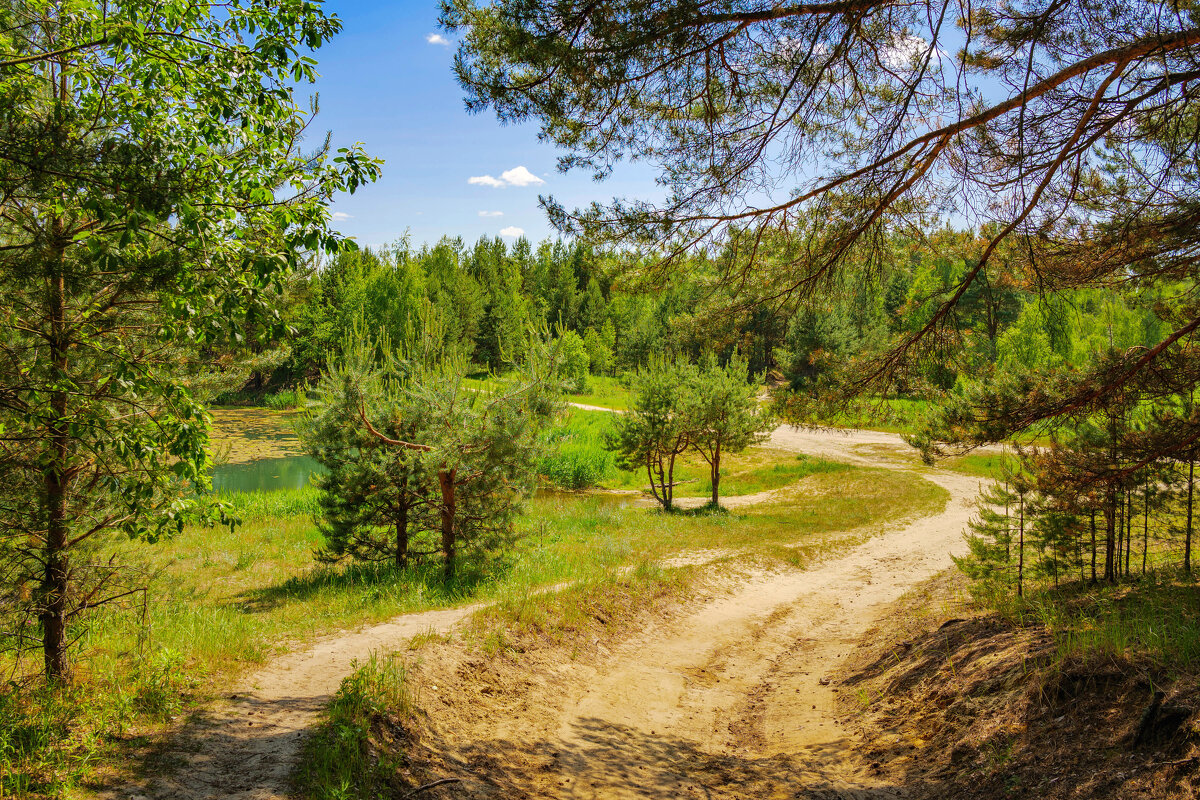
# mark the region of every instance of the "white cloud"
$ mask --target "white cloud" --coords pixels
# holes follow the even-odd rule
[[[897,71],[916,68],[925,58],[930,46],[929,42],[917,35],[905,34],[900,34],[896,39],[889,43],[884,44],[881,50],[882,59],[885,65],[891,69]],[[943,57],[943,51],[935,46],[932,58],[935,63]]]
[[[498,188],[505,186],[505,182],[490,175],[485,175],[481,176],[473,176],[468,179],[468,183],[474,185],[483,185]]]
[[[503,216],[503,211],[489,211],[485,210],[478,212],[479,216],[487,218],[490,217],[499,217]]]
[[[334,221],[342,221],[347,220],[353,218],[352,215],[342,212],[333,212],[330,218]]]
[[[499,231],[500,235],[506,237],[518,237],[523,236],[525,232],[522,228],[514,226],[508,226]]]
[[[450,46],[450,41],[438,33],[430,33],[424,39],[430,44],[445,46]]]
[[[545,183],[545,181],[533,174],[525,166],[518,166],[502,173],[500,178],[510,185],[519,186],[539,185]]]
[[[502,172],[500,178],[496,178],[491,175],[473,176],[468,179],[468,183],[474,185],[483,185],[498,188],[509,186],[524,187],[534,185],[540,185],[546,183],[543,179],[535,175],[524,166],[518,166]]]

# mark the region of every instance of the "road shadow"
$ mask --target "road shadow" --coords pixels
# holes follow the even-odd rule
[[[593,718],[577,720],[563,741],[506,739],[485,741],[453,742],[427,731],[410,744],[409,762],[421,761],[430,780],[441,777],[461,778],[462,783],[427,793],[432,798],[595,798],[661,800],[702,799],[723,800],[791,798],[798,800],[893,800],[911,796],[912,787],[901,787],[873,778],[869,766],[861,764],[845,742],[833,742],[783,755],[762,756],[749,753],[708,753],[693,742],[676,736],[645,732]]]

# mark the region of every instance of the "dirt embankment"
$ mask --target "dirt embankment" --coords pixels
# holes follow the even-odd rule
[[[1200,796],[1200,685],[1195,675],[1173,675],[1151,665],[1122,658],[1059,658],[1053,637],[1042,627],[1019,628],[994,615],[971,612],[963,601],[962,577],[948,573],[897,603],[887,623],[868,633],[839,672],[839,710],[855,748],[879,780],[907,788],[913,798],[992,800],[1003,798],[1089,798],[1093,800],[1177,800]]]

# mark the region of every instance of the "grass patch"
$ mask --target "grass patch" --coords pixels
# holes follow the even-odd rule
[[[968,475],[997,480],[1004,478],[1006,467],[1014,464],[1013,457],[1004,453],[976,452],[965,455],[948,458],[938,462],[936,466]]]
[[[632,399],[632,392],[623,382],[623,378],[590,375],[587,382],[587,391],[583,393],[568,393],[565,399],[569,402],[618,410],[628,410]]]
[[[855,400],[850,407],[834,414],[818,416],[810,421],[816,424],[833,427],[863,429],[904,434],[914,433],[935,405],[928,400],[893,397],[873,397]]]
[[[366,664],[358,668],[344,680],[328,708],[326,718],[305,744],[296,781],[304,796],[310,800],[347,800],[351,798],[372,799],[392,795],[391,788],[402,765],[388,756],[394,748],[373,748],[370,741],[382,732],[371,730],[382,725],[400,730],[398,722],[412,715],[414,706],[408,687],[406,668],[398,656],[383,657],[373,654]]]
[[[536,648],[576,640],[593,641],[596,635],[605,636],[628,629],[639,616],[657,604],[685,593],[693,583],[696,570],[688,568],[666,570],[654,564],[642,563],[630,571],[620,574],[614,573],[551,592],[514,594],[474,613],[463,633],[465,639],[489,656],[511,653],[523,653]]]
[[[1159,666],[1173,670],[1195,670],[1200,667],[1200,588],[1190,576],[1165,571],[1150,574],[1133,582],[1115,585],[1072,583],[1055,590],[1051,587],[1036,588],[1018,599],[1009,591],[977,585],[972,590],[973,599],[1019,625],[1042,625],[1055,636],[1058,660],[1104,656],[1149,660]]]

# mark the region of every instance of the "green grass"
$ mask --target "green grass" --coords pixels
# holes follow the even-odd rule
[[[983,606],[997,611],[1014,623],[1043,625],[1054,635],[1058,659],[1104,656],[1147,659],[1160,667],[1176,670],[1193,670],[1200,666],[1200,586],[1190,577],[1166,569],[1126,583],[1111,585],[1073,582],[1058,589],[1037,583],[1020,599],[1005,587],[973,586],[972,595]]]
[[[937,463],[938,467],[969,475],[992,479],[1000,479],[1004,477],[1006,465],[1012,465],[1014,461],[1013,457],[1003,453],[975,452],[966,455],[948,458]]]
[[[296,780],[308,800],[340,800],[394,796],[393,787],[402,764],[393,762],[388,756],[388,749],[371,748],[372,730],[382,718],[400,721],[412,715],[413,701],[407,685],[407,670],[398,656],[382,657],[373,654],[367,663],[357,668],[344,680],[327,710],[325,718],[304,747]]]
[[[569,393],[565,398],[568,402],[619,410],[628,410],[632,396],[628,387],[623,384],[621,378],[606,376],[597,376],[593,375],[588,378],[587,392],[581,393]]]
[[[892,397],[882,398],[875,397],[856,400],[849,408],[834,414],[812,419],[814,423],[833,427],[865,429],[904,434],[914,433],[932,409],[934,404],[927,400]]]

